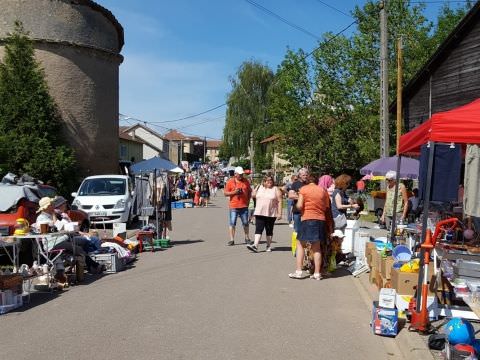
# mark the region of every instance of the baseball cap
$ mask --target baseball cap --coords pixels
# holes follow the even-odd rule
[[[244,171],[242,167],[240,166],[236,166],[234,172],[237,174],[244,174]]]

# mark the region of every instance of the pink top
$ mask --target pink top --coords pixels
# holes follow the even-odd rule
[[[277,217],[278,204],[277,195],[277,187],[267,188],[260,186],[256,193],[256,206],[254,211],[254,215],[264,216],[271,217]]]

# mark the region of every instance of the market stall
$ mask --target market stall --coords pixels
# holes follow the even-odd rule
[[[423,214],[422,223],[416,225],[421,247],[416,265],[418,274],[414,270],[410,280],[407,272],[402,274],[401,270],[392,270],[391,285],[394,289],[401,288],[396,294],[399,302],[398,292],[406,291],[401,285],[407,283],[411,284],[416,280],[417,288],[415,301],[407,302],[413,315],[411,325],[416,330],[425,330],[431,305],[427,305],[428,298],[436,297],[438,288],[428,288],[428,285],[447,283],[449,293],[453,288],[455,300],[463,297],[476,313],[474,304],[480,303],[480,249],[478,241],[472,241],[473,232],[463,231],[466,227],[456,213],[452,213],[450,204],[458,200],[458,191],[462,158],[465,157],[465,195],[463,201],[464,216],[480,217],[479,175],[480,163],[480,99],[464,106],[448,111],[435,114],[427,121],[400,138],[399,155],[397,165],[397,184],[403,155],[420,156],[420,171],[419,175],[420,197],[423,201]],[[448,304],[438,314],[450,317],[456,315],[467,316],[478,320],[477,314],[455,313],[456,309]],[[380,268],[384,261],[376,250],[367,250],[369,262],[374,267]],[[396,245],[397,230],[393,225],[390,240]],[[430,279],[431,273],[436,274],[437,259],[441,270],[434,279]],[[430,254],[435,258],[430,265]],[[413,287],[408,290],[413,295]],[[369,244],[371,248],[375,248],[374,244]],[[413,248],[415,253],[419,248]]]

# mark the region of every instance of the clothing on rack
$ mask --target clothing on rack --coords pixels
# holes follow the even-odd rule
[[[152,190],[149,184],[148,178],[143,175],[135,176],[135,191],[133,199],[132,208],[132,214],[139,216],[149,216],[153,215],[153,207],[150,201],[151,195]]]
[[[477,217],[480,217],[480,179],[479,175],[480,167],[480,147],[477,145],[467,145],[466,151],[465,162],[464,190],[463,203],[465,215]]]
[[[461,152],[461,146],[457,144],[450,145],[442,144],[435,144],[433,167],[431,179],[427,179],[428,163],[430,148],[427,144],[421,147],[420,163],[419,186],[419,199],[424,200],[425,196],[427,181],[431,181],[431,201],[448,202],[457,200],[458,188],[460,182]]]

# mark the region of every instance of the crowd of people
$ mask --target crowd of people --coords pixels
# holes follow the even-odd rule
[[[249,251],[258,252],[261,239],[264,232],[266,239],[266,251],[271,253],[275,222],[282,218],[284,197],[287,199],[287,220],[297,234],[296,247],[296,270],[288,275],[294,279],[302,279],[307,276],[303,269],[307,248],[313,259],[314,267],[312,275],[308,274],[312,279],[320,280],[325,273],[326,265],[322,260],[327,251],[338,248],[344,236],[344,231],[346,227],[346,209],[359,210],[361,206],[347,197],[346,190],[351,185],[352,179],[349,175],[343,174],[334,179],[330,175],[325,175],[319,178],[318,174],[309,173],[308,169],[302,168],[283,186],[276,185],[273,176],[269,175],[264,176],[260,184],[252,186],[249,181],[244,175],[243,167],[235,167],[234,176],[225,183],[224,195],[229,198],[229,239],[226,245],[231,246],[235,244],[235,232],[237,219],[240,218],[244,232],[244,242]],[[249,224],[254,219],[255,235],[253,243],[249,235]],[[253,219],[249,215],[249,205],[253,204]]]

